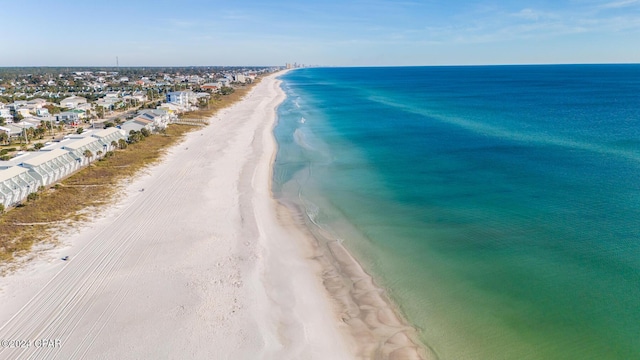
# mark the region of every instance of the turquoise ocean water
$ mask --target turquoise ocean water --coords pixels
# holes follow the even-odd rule
[[[394,68],[320,68],[295,70],[282,77],[287,98],[278,111],[279,120],[275,133],[279,145],[274,174],[274,194],[302,206],[310,219],[342,242],[389,293],[410,322],[419,328],[421,339],[443,359],[640,359],[640,65],[564,65],[558,66],[418,67]]]

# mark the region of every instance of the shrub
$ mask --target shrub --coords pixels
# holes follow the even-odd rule
[[[220,90],[220,94],[225,95],[229,95],[236,91],[233,88],[225,86],[222,86]]]
[[[37,193],[31,193],[27,196],[27,200],[30,201],[34,201],[38,199],[39,198],[39,194]]]

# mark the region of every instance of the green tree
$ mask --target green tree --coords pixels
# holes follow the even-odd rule
[[[5,126],[6,124],[6,119],[2,117],[0,117],[0,126]]]
[[[141,139],[142,141],[142,135],[141,133],[137,131],[131,130],[129,134],[129,143],[133,144],[139,142]]]
[[[225,86],[222,86],[220,89],[220,93],[223,95],[228,95],[232,94],[235,90],[233,88]]]
[[[117,148],[118,146],[118,142],[114,140],[111,142],[111,147],[113,148]]]
[[[26,139],[28,143],[29,141],[29,140],[34,138],[36,134],[34,128],[26,128],[24,131],[26,135]]]
[[[39,150],[44,147],[44,144],[42,143],[36,143],[32,146],[37,150]]]
[[[5,132],[0,132],[0,142],[3,142],[1,143],[6,144],[8,142],[9,138],[8,134]]]
[[[96,110],[96,114],[100,119],[104,118],[105,112],[105,108],[101,106],[98,106]]]
[[[61,109],[58,107],[54,105],[45,105],[44,108],[46,108],[49,112],[49,114],[53,115],[57,114],[61,112]]]
[[[120,149],[126,149],[128,145],[126,141],[123,139],[119,139],[118,141],[118,145]]]
[[[93,157],[93,153],[89,150],[88,149],[83,152],[84,157],[87,158],[89,165],[90,163],[91,157]]]
[[[40,126],[34,129],[33,130],[33,134],[35,138],[41,139],[43,138],[46,131],[47,130],[43,127]]]
[[[54,126],[51,123],[51,121],[46,121],[42,120],[38,126],[39,127],[43,128],[47,130],[52,130],[50,129]]]
[[[78,128],[76,132],[78,133],[76,134],[81,134],[85,131],[84,130],[81,126],[80,128]]]

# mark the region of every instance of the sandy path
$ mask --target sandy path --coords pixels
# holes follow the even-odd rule
[[[0,348],[0,359],[140,359],[147,358],[182,359],[351,359],[345,328],[341,327],[312,262],[305,259],[308,255],[294,238],[296,234],[280,225],[270,191],[270,163],[276,147],[271,132],[275,116],[275,108],[284,98],[278,81],[271,77],[262,81],[245,100],[214,117],[210,126],[189,135],[185,142],[173,148],[163,162],[127,186],[124,198],[110,209],[107,214],[64,242],[68,246],[54,250],[18,272],[0,280],[0,339],[23,340],[23,348]],[[42,348],[37,339],[53,339]],[[65,262],[59,259],[63,254],[71,257]]]

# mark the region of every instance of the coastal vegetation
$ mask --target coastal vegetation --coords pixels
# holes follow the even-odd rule
[[[121,180],[132,177],[145,167],[157,162],[167,148],[180,140],[185,133],[192,129],[187,126],[170,126],[165,136],[155,135],[145,140],[122,147],[110,156],[104,158],[77,172],[50,188],[38,193],[31,194],[27,202],[0,216],[0,261],[5,262],[12,259],[16,253],[29,250],[36,243],[49,240],[55,240],[55,233],[65,226],[84,219],[96,212],[98,207],[113,202]]]
[[[207,103],[203,104],[198,110],[186,113],[181,116],[182,119],[197,119],[206,118],[211,116],[221,109],[241,100],[253,87],[259,83],[262,78],[259,75],[251,84],[236,84],[235,88],[228,87],[230,90],[221,91],[226,87],[222,87],[219,93],[213,94]]]
[[[96,214],[101,206],[112,204],[116,199],[123,180],[131,178],[145,168],[159,161],[167,149],[181,140],[186,133],[198,128],[197,126],[176,124],[157,134],[152,134],[147,131],[134,132],[130,137],[133,141],[128,142],[121,138],[117,143],[117,150],[111,151],[102,158],[47,189],[41,189],[25,202],[7,212],[0,208],[0,263],[8,264],[17,256],[31,250],[34,244],[46,242],[55,242],[62,230]],[[231,94],[212,97],[204,108],[185,114],[184,118],[202,118],[211,116],[221,109],[227,107],[240,100],[258,81],[239,87]],[[89,158],[94,155],[84,154]]]

